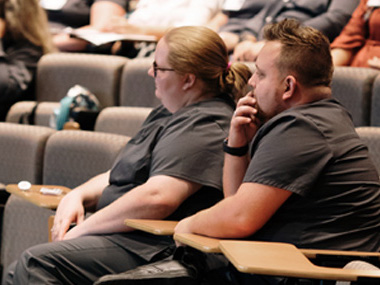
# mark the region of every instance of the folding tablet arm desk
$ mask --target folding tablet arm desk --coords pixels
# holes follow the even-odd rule
[[[380,282],[380,270],[361,270],[334,268],[317,266],[310,262],[308,257],[312,258],[319,254],[328,255],[334,255],[365,256],[369,255],[380,259],[380,253],[352,252],[329,250],[305,250],[299,249],[292,244],[272,242],[239,241],[231,240],[222,240],[191,234],[175,234],[173,238],[177,241],[207,253],[223,253],[238,270],[244,273],[258,274],[289,277],[325,280],[361,281],[367,284],[371,279],[376,282]],[[155,234],[174,234],[174,229],[177,222],[169,221],[145,220],[126,220],[125,222],[128,226]]]

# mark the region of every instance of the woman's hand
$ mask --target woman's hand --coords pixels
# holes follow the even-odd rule
[[[57,209],[54,220],[54,224],[51,230],[52,241],[58,241],[63,239],[71,224],[74,223],[79,224],[83,223],[85,210],[84,211],[83,200],[79,192],[73,190],[63,197]],[[67,239],[67,237],[64,238]]]

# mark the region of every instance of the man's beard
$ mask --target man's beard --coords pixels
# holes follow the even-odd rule
[[[259,102],[257,102],[255,107],[257,111],[256,115],[255,116],[260,123],[263,124],[270,119],[266,113],[265,115],[265,113],[260,107],[258,103]]]

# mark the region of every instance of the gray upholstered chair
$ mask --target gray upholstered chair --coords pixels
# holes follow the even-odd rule
[[[375,127],[371,126],[369,127],[360,127],[356,128],[357,133],[358,133],[361,138],[366,144],[368,147],[370,156],[376,167],[380,175],[380,127]]]
[[[151,112],[152,108],[146,107],[126,107],[118,106],[116,107],[109,107],[102,110],[99,115],[97,119],[95,127],[95,131],[125,135],[132,137],[137,133],[147,116]]]
[[[38,63],[36,81],[36,101],[41,102],[55,102],[49,104],[39,105],[36,112],[37,115],[35,124],[42,124],[48,126],[48,118],[61,99],[66,96],[68,90],[72,87],[77,84],[81,85],[89,89],[98,99],[102,107],[115,106],[119,104],[119,98],[120,80],[122,69],[129,59],[119,56],[90,54],[67,53],[55,53],[44,55]],[[6,121],[18,123],[22,114],[30,113],[35,103],[29,102],[17,102],[10,110],[7,115]]]
[[[108,55],[87,54],[65,53],[55,53],[43,56],[38,64],[36,90],[37,101],[58,101],[63,98],[71,87],[77,84],[83,85],[96,95],[103,107],[118,105],[118,99],[121,71],[128,60],[123,57]]]
[[[91,177],[110,169],[117,155],[127,142],[130,137],[118,135],[98,132],[80,131],[60,131],[53,134],[47,141],[43,166],[43,176],[42,183],[52,185],[63,185],[72,188],[84,182]],[[5,269],[12,262],[17,259],[21,252],[31,246],[48,241],[48,219],[54,212],[51,210],[39,207],[13,195],[12,194],[5,205],[2,235],[1,256],[1,263]],[[22,127],[33,127],[31,126],[19,126]]]
[[[138,59],[130,60],[124,67],[122,74],[120,90],[120,106],[154,107],[160,104],[160,101],[156,98],[155,93],[155,88],[154,79],[148,75],[148,70],[152,65],[153,59],[149,58],[140,58]]]
[[[372,87],[375,77],[380,73],[376,70],[368,68],[346,67],[336,67],[333,75],[332,88],[332,93],[333,97],[339,100],[348,110],[351,113],[355,126],[368,126],[370,123],[370,117],[371,101]]]
[[[0,194],[1,198],[0,205],[0,220],[2,225],[4,210],[4,205],[7,201],[8,195],[5,191],[5,185],[17,183],[22,180],[27,180],[34,184],[38,184],[42,182],[43,157],[47,140],[55,131],[49,128],[37,126],[28,126],[4,123],[0,123],[0,181],[2,185]]]
[[[379,126],[380,128],[380,73],[375,79],[373,84],[372,93],[371,116],[371,126]]]
[[[37,106],[37,101],[23,101],[15,104],[11,107],[7,115],[6,122],[13,123],[17,123],[30,124],[40,126],[50,126],[50,122],[54,109],[59,108],[60,104],[59,102],[40,102]],[[33,115],[32,112],[33,108],[36,108]],[[29,121],[33,119],[35,121]]]
[[[2,122],[0,126],[0,182],[4,184],[16,183],[22,180],[27,180],[33,183],[42,183],[42,172],[44,151],[47,140],[55,131],[49,128],[37,126],[30,126],[6,123]]]
[[[40,176],[38,180],[29,180],[33,183],[52,185],[62,185],[72,188],[84,182],[95,175],[110,169],[118,153],[131,137],[135,135],[150,112],[152,108],[136,107],[109,107],[102,110],[98,118],[95,128],[95,132],[81,131],[67,131],[55,132],[48,128],[3,123],[10,128],[15,127],[29,132],[33,129],[42,129],[54,133],[47,142],[44,154],[43,172],[41,160],[40,165]],[[13,195],[12,194],[6,205],[5,210],[1,257],[1,264],[6,267],[19,256],[21,252],[30,246],[48,241],[48,217],[54,214],[52,210],[41,208]],[[2,133],[0,123],[0,138]],[[24,179],[29,179],[27,175]],[[7,139],[11,142],[12,138]]]

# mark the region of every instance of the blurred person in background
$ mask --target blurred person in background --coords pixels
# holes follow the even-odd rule
[[[114,17],[106,29],[109,32],[113,32],[123,34],[129,34],[148,35],[155,36],[158,40],[171,28],[182,26],[207,26],[210,21],[221,11],[223,4],[223,0],[138,0],[135,10],[126,17]],[[136,46],[134,42],[122,42],[116,44],[113,48],[113,53],[133,58],[139,53],[140,48]],[[154,52],[155,45],[150,49]],[[146,55],[150,55],[147,51]]]
[[[71,52],[88,51],[95,52],[100,51],[93,47],[86,41],[76,38],[70,37],[69,33],[65,32],[65,28],[82,29],[92,28],[103,32],[111,18],[115,16],[124,16],[127,11],[128,0],[42,0],[40,3],[47,13],[51,32],[52,32],[55,46],[62,51]]]
[[[250,18],[245,19],[241,19],[232,23],[228,23],[219,31],[221,36],[225,41],[233,55],[233,59],[237,61],[255,61],[258,54],[264,44],[262,37],[263,28],[266,24],[279,22],[286,18],[296,19],[304,25],[312,27],[324,33],[331,41],[339,34],[350,18],[355,8],[356,8],[360,0],[273,0],[269,0],[261,10]]]
[[[335,39],[331,45],[333,61],[335,66],[371,67],[380,69],[380,5],[380,1],[366,0],[361,0],[360,3],[354,12],[351,18],[339,36]]]
[[[37,64],[42,55],[54,51],[54,49],[48,28],[48,24],[45,12],[40,6],[38,0],[0,0],[0,35],[1,39],[0,44],[0,121],[4,121],[7,113],[11,105],[20,100],[34,100],[34,95],[35,76]]]

